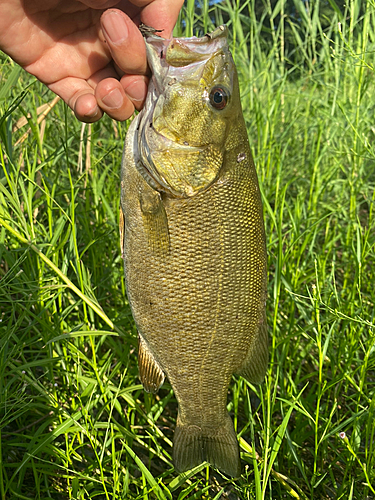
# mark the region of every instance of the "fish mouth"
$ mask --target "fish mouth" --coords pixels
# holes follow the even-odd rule
[[[174,188],[157,168],[153,157],[171,154],[175,156],[197,154],[204,152],[210,144],[196,144],[188,143],[178,137],[178,133],[169,119],[164,116],[164,127],[170,133],[166,135],[155,126],[156,118],[155,114],[157,107],[162,107],[165,89],[177,83],[186,78],[197,78],[202,70],[202,63],[227,44],[227,26],[221,26],[212,32],[201,38],[194,37],[180,39],[176,38],[165,39],[155,35],[148,36],[145,41],[148,64],[152,72],[145,104],[137,118],[138,122],[135,147],[136,159],[136,166],[139,172],[152,187],[160,192],[165,192],[174,197],[181,197],[190,196],[195,193],[182,192]]]
[[[225,25],[221,25],[212,32],[207,34],[202,37],[178,38],[165,39],[155,35],[148,36],[145,41],[146,47],[147,61],[152,73],[152,81],[159,94],[162,94],[166,81],[166,76],[169,73],[173,80],[174,73],[179,74],[181,68],[189,66],[194,70],[194,66],[209,58],[221,49],[227,46],[228,30]]]

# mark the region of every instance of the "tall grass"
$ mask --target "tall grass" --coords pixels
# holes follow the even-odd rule
[[[239,70],[243,108],[262,189],[269,258],[268,318],[271,336],[271,360],[265,384],[255,388],[242,379],[234,377],[227,404],[234,420],[242,449],[243,476],[235,482],[203,465],[187,474],[177,476],[171,463],[171,439],[176,417],[176,400],[167,382],[156,397],[146,394],[137,380],[136,334],[126,297],[118,235],[119,166],[127,125],[117,124],[107,118],[94,125],[81,125],[63,103],[4,56],[0,56],[0,499],[233,499],[326,498],[363,500],[375,498],[375,423],[374,249],[375,241],[374,96],[375,2],[350,0],[342,11],[335,2],[294,0],[294,16],[288,15],[287,2],[265,0],[263,10],[255,0],[194,3],[187,0],[174,33],[188,36],[205,32],[225,21],[231,32],[233,53]]]

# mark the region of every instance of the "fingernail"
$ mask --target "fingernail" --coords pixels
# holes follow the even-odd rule
[[[92,119],[96,117],[100,112],[99,108],[96,106],[91,109],[91,110],[86,112],[84,115],[84,117],[86,117]]]
[[[101,99],[104,104],[108,107],[113,109],[117,109],[121,107],[123,103],[123,97],[119,89],[115,89]]]
[[[147,93],[147,85],[145,81],[142,80],[131,83],[128,87],[126,87],[125,91],[126,93],[132,101],[142,102],[145,98]]]
[[[125,21],[121,14],[114,12],[110,12],[102,16],[102,27],[104,31],[107,38],[109,38],[112,43],[117,44],[124,42],[128,37],[128,29]]]

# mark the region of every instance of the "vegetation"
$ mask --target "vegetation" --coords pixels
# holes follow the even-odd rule
[[[263,195],[269,258],[268,320],[272,337],[269,373],[263,386],[255,387],[234,376],[227,403],[241,442],[243,477],[232,481],[204,464],[186,475],[177,475],[171,463],[171,440],[176,417],[176,400],[167,382],[156,397],[146,394],[137,380],[136,333],[126,297],[118,235],[119,171],[126,126],[105,118],[90,126],[79,123],[63,103],[4,55],[0,59],[0,499],[247,499],[375,499],[375,349],[374,320],[375,240],[374,97],[375,1],[348,0],[346,6],[333,1],[263,2],[263,10],[255,0],[197,3],[187,0],[174,33],[181,36],[208,31],[225,19],[232,34],[232,51],[239,70],[243,107]]]

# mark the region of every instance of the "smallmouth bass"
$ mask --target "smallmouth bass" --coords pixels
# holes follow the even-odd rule
[[[167,375],[174,390],[179,406],[173,449],[173,460],[176,470],[185,471],[205,461],[229,475],[239,477],[241,470],[238,444],[232,421],[226,409],[228,388],[234,372],[253,383],[262,383],[268,362],[268,339],[265,310],[267,278],[265,237],[260,192],[241,108],[237,72],[228,47],[227,27],[221,26],[202,38],[174,38],[168,40],[152,35],[146,38],[147,56],[152,75],[144,108],[133,120],[127,134],[122,162],[120,231],[128,298],[139,335],[139,376],[146,391],[156,393]]]

